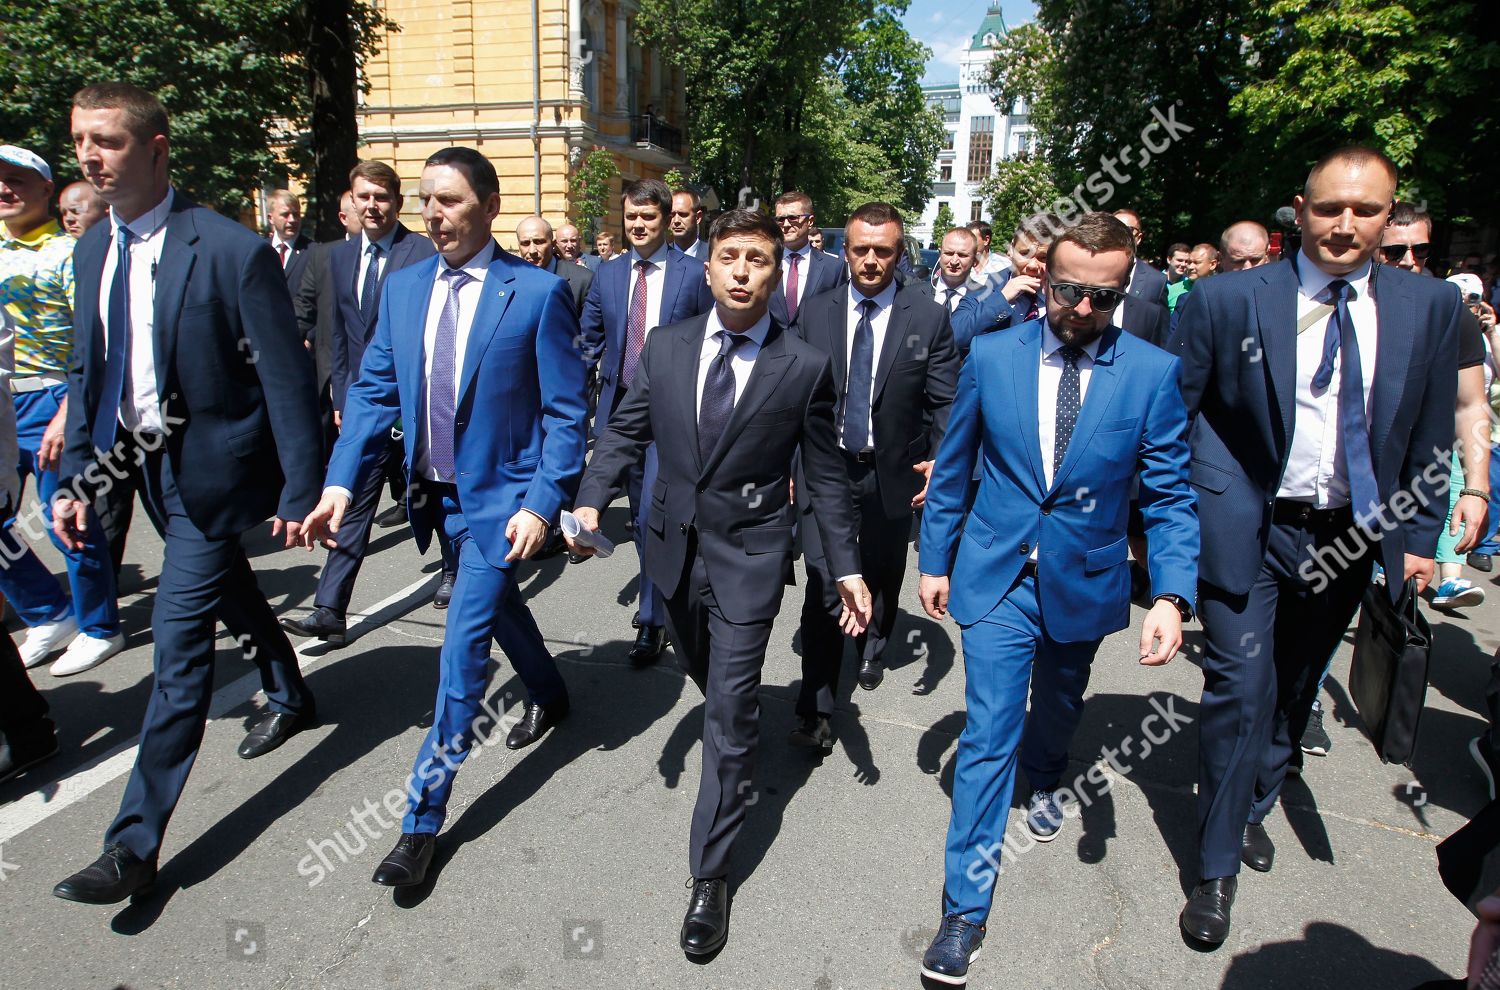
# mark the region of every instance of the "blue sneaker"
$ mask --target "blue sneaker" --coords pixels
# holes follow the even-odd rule
[[[924,977],[951,985],[966,985],[968,967],[979,954],[985,933],[985,926],[969,921],[960,915],[945,916],[939,932],[923,956],[921,971]]]
[[[1041,842],[1050,842],[1056,837],[1064,822],[1064,816],[1053,791],[1047,790],[1037,790],[1031,796],[1023,821],[1025,828],[1034,839]]]
[[[1473,607],[1483,603],[1485,596],[1483,590],[1474,586],[1467,579],[1457,578],[1443,581],[1437,588],[1431,603],[1434,607],[1451,609]]]

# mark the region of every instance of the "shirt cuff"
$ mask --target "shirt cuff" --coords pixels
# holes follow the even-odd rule
[[[326,497],[331,494],[341,495],[352,503],[353,493],[348,489],[338,486],[327,486],[323,491],[323,496]]]
[[[839,577],[835,580],[840,583],[851,580],[863,578],[861,574],[856,573]]]
[[[523,506],[521,511],[526,512],[539,520],[550,529],[553,525],[553,523],[535,511]]]

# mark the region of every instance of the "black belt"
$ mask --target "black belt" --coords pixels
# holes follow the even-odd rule
[[[1036,561],[1028,559],[1023,565],[1021,572],[1021,576],[1037,577],[1038,570]]]
[[[1347,506],[1337,508],[1319,509],[1307,502],[1287,499],[1276,499],[1273,508],[1273,522],[1280,525],[1309,526],[1337,526],[1346,527],[1352,524],[1353,516],[1351,508]]]
[[[864,464],[871,464],[875,463],[876,455],[873,449],[865,450],[857,452],[851,451],[846,448],[840,448],[846,458],[853,461]]]

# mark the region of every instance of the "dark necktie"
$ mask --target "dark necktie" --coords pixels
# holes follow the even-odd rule
[[[785,290],[787,304],[788,322],[795,318],[799,299],[799,266],[801,255],[793,252],[788,259],[789,267]]]
[[[379,272],[380,245],[371,243],[366,251],[368,259],[361,290],[359,311],[363,320],[367,326],[373,321],[376,310],[375,305]]]
[[[651,265],[646,260],[636,262],[637,279],[631,296],[628,316],[626,349],[623,359],[621,378],[622,385],[628,389],[632,382],[639,364],[640,356],[645,341],[648,300],[647,274]]]
[[[859,302],[860,315],[854,332],[845,395],[842,445],[846,449],[857,454],[869,445],[869,432],[873,376],[874,348],[872,316],[877,304],[871,298]]]
[[[1381,503],[1370,448],[1361,362],[1357,337],[1348,308],[1348,302],[1355,292],[1346,280],[1336,279],[1328,284],[1328,293],[1335,307],[1326,328],[1322,359],[1312,379],[1314,388],[1325,390],[1331,385],[1335,357],[1341,349],[1345,356],[1339,367],[1340,381],[1338,408],[1341,440],[1349,483],[1351,503],[1357,523],[1372,524]]]
[[[448,292],[436,330],[429,376],[429,430],[430,438],[429,463],[443,481],[452,481],[454,477],[454,426],[456,394],[457,334],[460,307],[459,290],[473,278],[461,269],[446,269],[440,277],[447,282]]]
[[[727,425],[734,408],[736,381],[731,361],[736,350],[751,338],[743,335],[720,330],[720,350],[710,365],[703,387],[698,420],[698,442],[700,455],[704,464],[708,461]]]
[[[106,349],[104,379],[92,431],[93,445],[101,452],[110,450],[114,445],[130,357],[129,295],[128,286],[130,268],[129,249],[132,233],[125,227],[120,225],[117,229],[117,261],[107,303],[108,324],[106,334]]]
[[[944,288],[945,295],[943,300],[943,304],[950,314],[956,310],[958,304],[961,300],[961,296],[956,288],[948,287]]]
[[[283,270],[286,266],[288,253],[288,246],[284,243],[280,243],[277,247],[278,254]]]
[[[1065,362],[1058,388],[1055,415],[1055,433],[1052,470],[1052,479],[1055,484],[1076,424],[1081,405],[1081,380],[1078,361],[1084,352],[1076,345],[1063,345],[1057,352]]]
[[[1040,315],[1039,299],[1037,295],[1031,293],[1029,306],[1025,315],[1023,322],[1034,320]]]

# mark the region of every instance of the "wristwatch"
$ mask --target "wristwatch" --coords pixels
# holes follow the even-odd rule
[[[1153,601],[1168,601],[1176,607],[1183,621],[1191,621],[1194,617],[1194,611],[1188,600],[1176,594],[1166,593],[1154,596]]]

